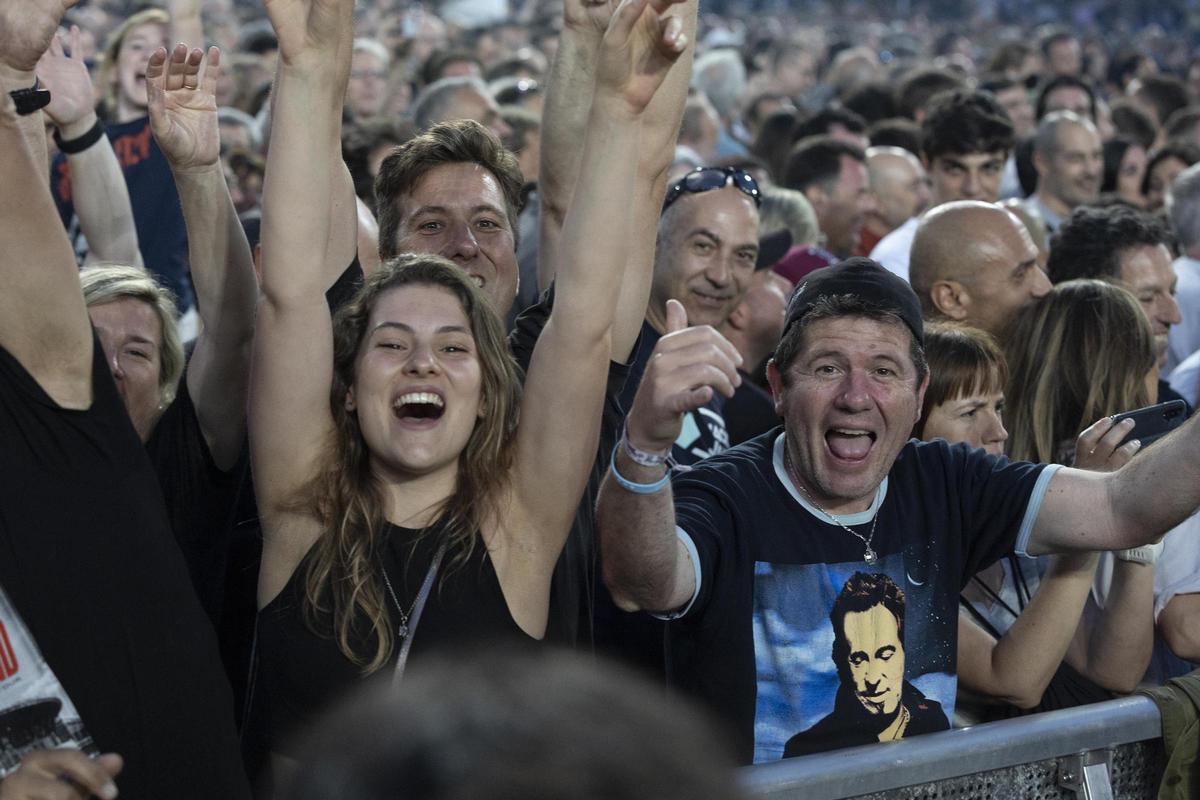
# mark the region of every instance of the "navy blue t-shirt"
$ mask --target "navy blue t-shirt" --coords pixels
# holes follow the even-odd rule
[[[168,162],[152,136],[148,116],[128,122],[106,124],[107,134],[122,169],[128,189],[141,253],[146,268],[176,295],[180,311],[185,311],[195,304],[188,269],[188,241],[180,200]],[[51,183],[52,193],[64,225],[75,240],[77,251],[83,249],[75,216],[67,157],[59,152],[51,164]]]
[[[790,755],[861,744],[948,728],[955,700],[958,597],[968,578],[1026,541],[1054,467],[1013,462],[943,441],[906,443],[867,511],[840,519],[866,537],[878,512],[872,546],[880,558],[874,565],[865,562],[863,541],[828,520],[801,497],[783,471],[781,427],[673,477],[676,519],[682,541],[693,544],[699,580],[696,598],[679,619],[670,623],[672,682],[699,696],[729,724],[741,761],[759,763]],[[845,616],[836,637],[831,612],[839,595],[847,595]]]

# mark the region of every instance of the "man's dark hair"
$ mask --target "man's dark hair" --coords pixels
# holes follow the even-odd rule
[[[1014,132],[1012,122],[1006,111],[990,93],[960,89],[945,93],[934,98],[922,123],[922,154],[930,164],[937,157],[983,153],[1010,152],[1014,145]]]
[[[1051,49],[1057,44],[1066,41],[1070,41],[1076,39],[1075,35],[1065,28],[1056,27],[1051,29],[1042,36],[1039,41],[1039,48],[1044,58],[1049,58]]]
[[[845,156],[865,164],[866,160],[865,152],[860,148],[848,142],[826,135],[821,135],[799,140],[788,157],[783,177],[783,187],[803,192],[809,186],[820,184],[828,190],[838,179],[841,173],[841,157]]]
[[[1083,206],[1076,209],[1051,238],[1047,274],[1053,284],[1080,278],[1093,278],[1114,281],[1120,280],[1121,254],[1131,248],[1145,246],[1170,245],[1170,235],[1165,225],[1155,217],[1127,206],[1114,205],[1102,208]]]
[[[1109,64],[1106,77],[1108,82],[1123,92],[1129,83],[1140,69],[1142,65],[1149,57],[1145,53],[1138,51],[1123,50],[1113,57]]]
[[[1151,176],[1155,168],[1163,161],[1173,158],[1181,161],[1188,166],[1200,162],[1200,146],[1190,143],[1177,141],[1168,143],[1150,153],[1142,185],[1142,194],[1148,194]]]
[[[848,640],[845,633],[845,617],[852,612],[862,613],[880,604],[895,617],[898,630],[898,641],[903,644],[904,638],[906,597],[900,587],[885,574],[856,572],[847,580],[835,601],[830,612],[830,619],[834,633],[832,649],[832,659],[837,667],[842,682],[850,682],[849,658],[850,652]]]
[[[456,120],[435,125],[424,133],[411,139],[388,155],[381,164],[375,184],[376,214],[379,224],[380,258],[387,260],[399,255],[396,239],[402,215],[402,197],[410,193],[427,173],[438,166],[457,163],[478,164],[489,171],[496,177],[504,197],[506,215],[516,244],[518,227],[517,220],[523,177],[516,159],[490,130],[472,120]]]
[[[1156,74],[1143,77],[1135,95],[1155,109],[1159,124],[1164,124],[1174,112],[1187,106],[1189,102],[1189,94],[1186,86],[1180,78],[1171,75]]]
[[[1004,74],[993,74],[982,77],[978,85],[978,89],[996,95],[1002,92],[1015,87],[1020,87],[1023,91],[1025,88],[1023,83]]]
[[[1163,126],[1164,134],[1168,140],[1185,140],[1195,144],[1195,130],[1200,124],[1200,105],[1189,105],[1172,113]]]
[[[479,59],[472,53],[465,50],[435,50],[425,61],[418,72],[418,76],[421,86],[427,86],[444,77],[444,70],[449,64],[461,61],[470,62],[480,65]]]
[[[766,91],[755,94],[747,101],[743,114],[743,120],[751,127],[757,129],[765,119],[762,113],[762,105],[769,102],[784,103],[791,103],[790,98],[785,93],[770,91]]]
[[[1111,120],[1117,134],[1129,139],[1137,143],[1147,150],[1152,148],[1158,134],[1156,126],[1152,118],[1142,109],[1125,97],[1112,102],[1110,109]]]
[[[805,334],[811,324],[820,320],[841,317],[863,317],[879,321],[895,322],[903,327],[909,334],[909,352],[917,373],[918,385],[928,373],[928,365],[923,346],[911,332],[897,309],[865,300],[854,294],[820,296],[809,310],[786,329],[774,354],[773,360],[785,384],[790,381],[789,368],[805,347]]]
[[[928,106],[934,97],[944,92],[962,88],[964,84],[963,78],[958,74],[947,69],[931,68],[912,70],[901,81],[896,90],[895,103],[898,115],[912,119],[916,118],[917,111],[924,108],[928,114]]]
[[[899,147],[918,156],[921,154],[921,127],[913,121],[906,118],[889,118],[873,124],[868,130],[868,139],[872,147],[893,146]]]
[[[777,183],[782,183],[787,162],[792,148],[791,132],[795,125],[797,116],[795,111],[790,109],[782,109],[773,112],[765,118],[759,128],[758,134],[749,149],[752,154],[767,164],[772,179]]]
[[[798,142],[803,139],[831,134],[831,128],[835,125],[840,125],[852,133],[866,135],[867,123],[859,114],[839,106],[828,106],[798,123],[792,132],[792,142]]]
[[[1029,55],[1034,52],[1032,47],[1025,41],[1016,40],[1004,42],[998,45],[985,64],[984,72],[998,74],[1018,71],[1023,67]]]
[[[880,81],[872,81],[862,85],[855,89],[846,96],[843,102],[845,108],[858,114],[869,124],[894,117],[897,113],[896,109],[894,93],[889,85]]]
[[[369,171],[369,155],[380,146],[390,145],[399,146],[417,134],[416,128],[410,121],[380,115],[346,127],[342,139],[342,156],[352,176],[356,195],[370,206],[374,207],[374,180]]]
[[[1130,147],[1140,146],[1137,143],[1128,138],[1119,135],[1103,143],[1104,167],[1100,193],[1116,192],[1119,176],[1121,163]]]
[[[1089,116],[1094,123],[1097,117],[1097,103],[1094,90],[1087,82],[1077,77],[1068,75],[1058,75],[1045,82],[1039,89],[1035,103],[1035,109],[1036,119],[1040,121],[1048,112],[1047,107],[1048,100],[1051,93],[1061,88],[1078,88],[1087,94],[1089,105]]]
[[[669,696],[626,668],[551,649],[491,647],[475,652],[448,651],[411,666],[396,691],[385,683],[371,682],[330,710],[301,744],[298,770],[280,795],[295,800],[434,800],[523,798],[653,800],[736,800],[744,796],[737,785],[731,755],[705,712],[679,697]]]

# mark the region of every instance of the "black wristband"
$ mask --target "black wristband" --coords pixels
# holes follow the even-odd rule
[[[10,91],[9,93],[14,102],[16,113],[22,117],[36,112],[48,105],[51,98],[50,92],[42,87],[39,80],[35,75],[35,82],[33,87]]]
[[[87,150],[100,140],[105,134],[105,129],[103,124],[98,118],[93,127],[79,137],[69,140],[64,140],[57,128],[53,133],[54,140],[59,150],[65,154],[76,154]]]

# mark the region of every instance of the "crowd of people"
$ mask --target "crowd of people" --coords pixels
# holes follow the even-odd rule
[[[1018,3],[846,8],[668,0],[375,0],[0,0],[0,782],[0,800],[44,798],[713,797],[738,796],[731,768],[1110,699],[1188,672],[1200,658],[1200,390],[1200,61],[1170,3],[1135,21],[1100,3],[1074,3],[1060,24]]]

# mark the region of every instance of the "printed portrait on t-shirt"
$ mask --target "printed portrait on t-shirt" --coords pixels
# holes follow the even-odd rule
[[[758,691],[755,726],[756,763],[862,744],[898,740],[915,734],[947,729],[953,709],[955,685],[952,661],[945,663],[945,648],[921,646],[943,627],[929,619],[931,606],[928,587],[907,576],[900,553],[875,564],[756,565],[754,626],[756,640]]]

